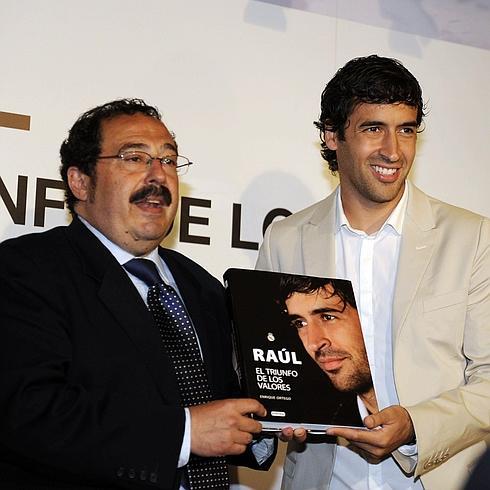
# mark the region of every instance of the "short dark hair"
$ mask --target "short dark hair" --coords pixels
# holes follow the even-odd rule
[[[290,298],[294,293],[307,294],[314,293],[331,285],[333,291],[331,296],[338,296],[344,304],[343,309],[348,305],[357,310],[357,307],[351,283],[346,280],[293,275],[285,275],[280,278],[279,287],[278,302],[282,310],[286,310],[286,300]]]
[[[321,96],[321,113],[318,121],[313,122],[319,130],[322,148],[321,155],[327,161],[331,171],[335,172],[338,168],[335,150],[330,150],[326,145],[324,135],[325,130],[336,132],[339,138],[343,140],[348,119],[358,104],[362,103],[379,104],[385,104],[404,103],[417,109],[417,127],[419,127],[425,114],[421,88],[415,77],[398,60],[374,55],[359,57],[351,60],[343,67],[338,70],[334,76],[327,84]]]
[[[142,114],[161,121],[161,115],[156,107],[148,105],[141,99],[123,99],[115,100],[89,110],[79,117],[69,132],[68,138],[63,141],[60,150],[61,163],[60,173],[65,186],[65,200],[68,208],[73,215],[74,207],[77,200],[69,187],[67,179],[67,169],[72,166],[79,168],[83,173],[91,177],[95,177],[95,166],[101,150],[101,123],[117,116],[124,115]]]

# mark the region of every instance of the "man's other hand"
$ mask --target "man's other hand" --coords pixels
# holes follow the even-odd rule
[[[244,452],[248,444],[252,442],[253,438],[252,434],[260,433],[262,427],[261,423],[249,417],[249,413],[261,416],[266,416],[266,409],[258,401],[251,399],[227,399],[215,401],[200,405],[189,407],[191,418],[191,452],[197,455],[208,457],[240,454]]]
[[[303,428],[298,428],[294,429],[290,427],[286,427],[282,429],[279,435],[279,439],[284,442],[289,442],[293,440],[297,442],[301,443],[305,441],[307,436],[307,431]]]
[[[342,437],[369,454],[377,458],[381,458],[389,454],[401,446],[409,443],[414,437],[414,428],[410,417],[406,409],[397,405],[388,407],[374,414],[369,415],[364,419],[364,423],[367,428],[372,430],[365,430],[341,428],[332,428],[327,430],[327,435]]]

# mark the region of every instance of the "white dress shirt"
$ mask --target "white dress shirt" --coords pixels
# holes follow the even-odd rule
[[[379,409],[399,404],[394,379],[392,341],[392,308],[402,230],[408,199],[409,183],[399,203],[378,232],[369,235],[350,226],[343,210],[339,187],[337,191],[336,227],[335,231],[336,277],[350,280],[353,286]],[[423,489],[421,482],[405,475],[391,456],[377,464],[371,464],[356,453],[343,445],[338,445],[330,488],[334,490],[418,490]],[[416,446],[404,446],[400,449],[404,454],[416,457]]]

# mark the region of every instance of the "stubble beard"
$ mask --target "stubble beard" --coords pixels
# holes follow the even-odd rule
[[[367,357],[357,362],[353,359],[353,370],[349,373],[342,373],[343,366],[336,371],[326,373],[332,383],[337,390],[343,392],[354,392],[359,395],[367,393],[372,389],[373,384]]]
[[[359,195],[363,196],[364,199],[370,202],[378,204],[383,204],[394,201],[402,192],[405,182],[405,177],[400,176],[398,180],[392,183],[382,183],[378,181],[373,182],[368,179],[356,179],[352,183]],[[374,175],[371,179],[375,179]]]
[[[405,174],[407,163],[403,158],[396,163],[401,164],[400,174],[395,182],[389,183],[380,182],[373,173],[372,165],[384,165],[391,163],[383,157],[379,156],[373,156],[360,168],[355,169],[354,163],[345,165],[345,171],[343,172],[344,165],[340,165],[339,171],[340,183],[346,190],[350,188],[349,194],[359,196],[359,199],[367,203],[380,204],[385,204],[394,201],[400,196],[403,191],[407,175]],[[345,155],[346,159],[352,158],[352,155]],[[345,179],[342,179],[342,173],[345,173]]]

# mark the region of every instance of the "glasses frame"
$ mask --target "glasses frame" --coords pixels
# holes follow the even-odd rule
[[[140,150],[129,150],[127,151],[123,151],[116,155],[99,156],[97,159],[116,159],[124,162],[125,156],[132,154],[142,154],[147,156],[148,158],[146,162],[146,168],[149,168],[153,162],[155,160],[159,161],[162,168],[174,168],[177,174],[182,175],[186,174],[188,170],[189,166],[195,164],[186,157],[182,155],[176,155],[174,154],[161,157],[153,157],[148,153],[144,151]],[[166,159],[170,157],[175,157],[179,158],[184,159],[187,163],[182,164],[172,167],[164,163],[165,158]]]

